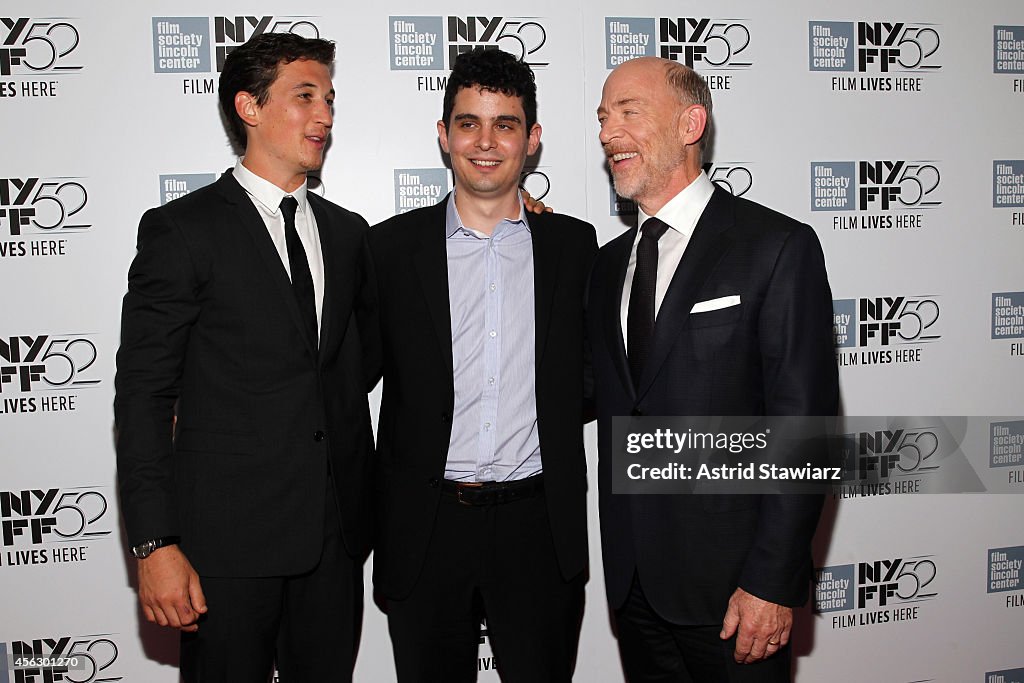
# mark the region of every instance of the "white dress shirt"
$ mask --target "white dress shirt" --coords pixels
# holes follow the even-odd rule
[[[295,222],[298,235],[306,254],[313,283],[318,332],[320,328],[324,290],[324,272],[322,251],[317,224],[308,202],[306,181],[290,194],[244,167],[240,158],[234,167],[233,175],[249,196],[264,222],[290,280],[291,272],[286,240],[284,218],[280,210],[281,200],[288,195],[294,197],[298,204]]]
[[[668,288],[696,225],[714,192],[714,185],[702,170],[698,177],[662,207],[655,216],[669,226],[658,242],[658,261],[655,294],[655,315],[656,319]],[[620,319],[624,342],[628,353],[627,321],[629,300],[636,263],[637,246],[642,234],[638,228],[629,258],[620,306]],[[649,217],[640,208],[638,218],[639,228]]]

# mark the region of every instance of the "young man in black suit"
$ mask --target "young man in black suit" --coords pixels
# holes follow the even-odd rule
[[[139,596],[146,619],[182,630],[181,669],[185,681],[267,681],[275,657],[283,681],[350,680],[362,616],[362,565],[369,548],[372,436],[363,375],[363,351],[353,312],[365,220],[307,191],[306,173],[320,168],[332,124],[334,44],[287,34],[263,34],[230,53],[220,77],[220,102],[234,139],[245,149],[244,157],[217,182],[143,215],[123,306],[121,345],[117,358],[115,411],[120,494],[128,541],[138,559]]]
[[[376,318],[363,329],[380,334],[384,387],[379,424],[378,533],[375,542],[374,581],[386,604],[399,682],[475,681],[481,615],[486,615],[488,632],[504,681],[537,683],[571,680],[579,634],[587,562],[585,461],[582,440],[584,287],[596,248],[594,227],[566,216],[525,213],[518,185],[525,160],[538,150],[542,128],[536,122],[536,88],[531,68],[503,51],[477,49],[458,57],[449,78],[438,133],[455,175],[455,192],[436,205],[397,216],[369,230],[366,242],[368,308]]]
[[[616,619],[623,664],[630,682],[789,681],[791,609],[807,600],[811,570],[810,544],[820,512],[821,496],[616,495],[611,490],[613,416],[836,415],[838,386],[831,334],[831,296],[818,239],[808,226],[715,187],[702,171],[702,152],[710,130],[711,96],[705,83],[694,71],[668,59],[642,58],[623,63],[607,78],[598,115],[603,145],[618,194],[638,202],[641,230],[631,229],[602,248],[591,277],[587,313],[599,420],[601,529],[607,594]]]

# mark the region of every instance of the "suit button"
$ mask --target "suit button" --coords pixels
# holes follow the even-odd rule
[[[448,413],[443,413],[441,416],[441,423],[443,424],[447,424],[451,421],[451,417]]]
[[[440,483],[438,479],[436,478],[431,478],[428,482],[428,483],[431,488],[436,488],[438,487]]]
[[[634,407],[631,412],[631,416],[642,416],[643,414],[638,408]]]
[[[323,441],[326,437],[326,433],[322,430],[318,430],[314,432],[313,437],[314,441],[319,442]]]

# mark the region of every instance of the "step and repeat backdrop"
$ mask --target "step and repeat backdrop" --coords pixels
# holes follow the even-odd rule
[[[322,0],[276,3],[227,0],[87,3],[8,0],[0,10],[0,291],[0,596],[0,656],[78,656],[81,665],[66,672],[1,669],[0,682],[176,681],[177,637],[140,619],[118,509],[111,409],[120,306],[141,213],[211,182],[235,161],[218,112],[215,87],[223,60],[235,46],[264,31],[288,31],[337,41],[335,127],[317,191],[374,222],[441,199],[453,185],[434,130],[453,56],[475,44],[505,49],[533,64],[539,86],[542,149],[524,171],[523,185],[556,209],[593,222],[603,243],[630,226],[636,208],[614,196],[597,137],[596,107],[609,69],[635,56],[660,55],[692,65],[706,78],[715,98],[716,127],[707,173],[724,188],[810,223],[824,246],[834,298],[836,355],[846,415],[943,417],[881,418],[857,436],[856,465],[872,471],[872,485],[843,487],[830,497],[815,544],[816,582],[813,602],[796,614],[796,681],[1002,683],[1024,680],[1024,527],[1024,460],[1024,329],[1024,6],[1017,0],[939,1],[869,0],[840,6],[801,0],[781,4],[751,1],[521,2],[511,6],[461,0],[346,5]],[[576,680],[601,683],[623,681],[603,594],[594,487],[591,481],[592,570]],[[368,602],[356,680],[376,682],[395,679],[385,618]],[[976,475],[974,493],[928,494],[949,450],[965,453]],[[485,627],[481,628],[480,681],[499,681]],[[595,435],[587,428],[588,457],[595,472]]]

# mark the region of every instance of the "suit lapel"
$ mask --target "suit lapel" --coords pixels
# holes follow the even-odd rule
[[[222,176],[217,185],[218,190],[228,203],[233,204],[235,208],[231,213],[243,227],[245,233],[249,236],[270,276],[275,288],[280,294],[293,322],[300,331],[302,338],[311,352],[315,351],[309,338],[293,292],[290,279],[265,223],[245,191],[229,171]]]
[[[640,399],[648,391],[681,331],[698,296],[700,288],[731,243],[727,233],[733,222],[731,202],[733,197],[717,186],[713,195],[697,224],[672,279],[657,316],[651,350],[644,368],[637,394]]]
[[[609,244],[610,256],[609,261],[613,269],[614,285],[606,302],[605,318],[608,347],[612,351],[613,361],[623,385],[632,396],[634,392],[634,386],[629,368],[621,322],[621,301],[628,264],[637,231],[634,227]]]
[[[534,280],[535,334],[535,362],[538,372],[542,361],[553,307],[553,300],[557,283],[558,266],[565,241],[559,233],[559,227],[552,224],[551,216],[544,214],[531,214],[527,219],[530,224],[533,256]]]
[[[313,197],[308,200],[316,220],[323,258],[324,288],[320,328],[320,349],[326,349],[330,334],[334,331],[331,325],[342,324],[342,334],[349,319],[341,319],[337,311],[351,311],[354,295],[353,280],[341,271],[344,264],[340,263],[342,248],[339,242],[339,235],[335,232],[324,208]],[[325,354],[320,354],[321,360]]]
[[[428,213],[428,223],[419,230],[420,241],[414,253],[414,263],[420,282],[422,294],[425,298],[443,360],[451,375],[453,366],[450,302],[448,284],[447,255],[445,236],[445,223],[447,202],[447,198],[433,207],[432,211]]]

